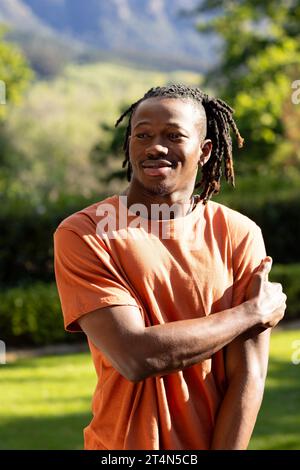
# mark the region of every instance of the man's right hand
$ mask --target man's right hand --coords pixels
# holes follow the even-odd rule
[[[286,309],[286,296],[283,292],[281,283],[268,282],[268,275],[272,266],[272,258],[266,257],[261,263],[253,275],[246,292],[246,300],[251,303],[258,320],[258,325],[264,328],[268,328],[276,326],[283,317]]]

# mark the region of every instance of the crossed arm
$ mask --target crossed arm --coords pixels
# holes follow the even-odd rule
[[[254,311],[251,315],[252,305],[250,301],[207,317],[170,322],[166,324],[145,327],[144,322],[137,307],[129,306],[115,306],[102,308],[86,314],[78,320],[79,325],[89,338],[107,357],[111,363],[124,377],[133,382],[137,382],[156,375],[165,375],[194,365],[210,357],[219,350],[249,329],[257,326],[257,318]]]
[[[243,449],[247,447],[255,422],[262,398],[267,367],[269,329],[257,335],[253,329],[257,328],[257,320],[251,302],[245,302],[239,306],[217,313],[208,317],[172,322],[145,328],[138,308],[127,306],[115,306],[103,308],[87,314],[79,320],[80,326],[94,344],[105,354],[116,369],[129,380],[137,382],[151,376],[168,374],[200,362],[207,358],[226,345],[226,371],[229,385],[217,417],[212,445],[212,449]],[[246,331],[252,331],[253,338],[244,336]]]
[[[280,284],[268,282],[267,276],[271,266],[266,258],[252,277],[246,293],[247,300],[232,308],[204,317],[193,319],[170,322],[166,324],[146,327],[137,307],[129,306],[111,306],[96,310],[85,315],[78,320],[80,326],[90,339],[107,357],[115,368],[126,378],[134,382],[140,381],[152,376],[162,376],[191,366],[211,357],[217,351],[225,347],[225,364],[228,387],[217,416],[211,445],[211,449],[243,449],[247,448],[261,403],[267,369],[270,329],[283,317],[286,306],[286,297]]]

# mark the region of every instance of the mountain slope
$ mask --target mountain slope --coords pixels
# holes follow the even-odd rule
[[[199,0],[85,0],[0,0],[0,18],[6,19],[18,28],[30,30],[50,30],[65,37],[72,38],[96,50],[108,51],[129,57],[138,57],[142,55],[160,59],[164,58],[175,63],[179,61],[194,64],[195,68],[205,69],[207,64],[211,64],[211,44],[196,31],[196,19],[191,16],[187,18],[180,14],[180,10],[184,9],[189,10],[199,4]]]

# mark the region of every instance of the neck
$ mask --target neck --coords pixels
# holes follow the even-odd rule
[[[181,217],[183,217],[192,211],[194,207],[194,199],[192,195],[193,191],[192,187],[186,189],[181,191],[175,191],[171,193],[160,194],[150,191],[143,187],[137,188],[131,183],[121,195],[127,195],[127,206],[128,208],[134,204],[141,204],[146,207],[149,220],[150,219],[171,219]],[[156,209],[162,205],[165,210],[160,211]]]

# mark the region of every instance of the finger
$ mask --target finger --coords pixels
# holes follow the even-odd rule
[[[283,287],[282,284],[277,282],[269,281],[270,285],[271,283],[272,285],[277,287],[281,289],[282,291]]]
[[[269,288],[275,292],[280,292],[282,293],[283,291],[283,287],[281,283],[277,283],[268,281],[267,284],[267,288]]]
[[[271,257],[267,256],[267,257],[263,259],[258,269],[257,274],[258,274],[266,281],[268,281],[268,275],[271,270],[273,261]]]

